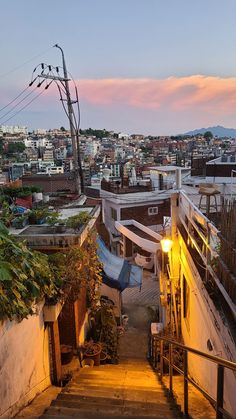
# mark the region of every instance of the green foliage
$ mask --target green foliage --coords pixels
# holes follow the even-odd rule
[[[25,148],[25,145],[23,143],[19,143],[18,142],[14,143],[8,143],[8,145],[7,149],[6,154],[11,154],[20,153],[24,152]]]
[[[91,219],[91,218],[90,214],[86,211],[81,211],[78,215],[72,216],[68,218],[66,222],[66,226],[69,228],[76,229],[78,229],[87,222]]]
[[[117,325],[114,314],[113,305],[109,301],[101,300],[101,306],[95,310],[92,314],[91,320],[92,326],[92,336],[95,341],[99,341],[105,346],[108,357],[114,361],[116,361],[118,356],[118,338]]]
[[[88,129],[82,130],[80,130],[80,134],[82,135],[91,136],[95,136],[95,137],[100,139],[111,136],[110,135],[110,132],[104,129],[103,130],[99,129],[95,129],[89,128]]]
[[[100,297],[99,291],[102,280],[101,273],[101,265],[96,254],[97,246],[94,237],[89,236],[82,247],[75,246],[70,248],[68,252],[50,255],[49,258],[51,268],[54,274],[54,277],[60,279],[62,286],[63,298],[65,299],[70,298],[70,300],[75,301],[78,299],[82,288],[86,288],[87,305],[94,310]]]
[[[213,135],[211,131],[206,131],[204,134],[204,138],[208,141],[213,138]]]
[[[47,216],[46,221],[48,224],[52,226],[59,222],[60,222],[59,216],[60,216],[59,212],[57,211],[51,211]]]
[[[30,196],[32,193],[31,187],[25,186],[23,187],[7,187],[3,188],[2,192],[3,194],[12,198]]]
[[[46,295],[51,298],[58,294],[59,290],[56,285],[54,280],[53,273],[49,265],[47,256],[38,252],[30,251],[23,242],[18,242],[15,237],[11,236],[6,228],[0,223],[0,320],[8,319],[11,320],[16,319],[20,321],[30,315],[34,314],[36,309],[35,303]]]

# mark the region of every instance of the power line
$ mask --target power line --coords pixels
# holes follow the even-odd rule
[[[34,56],[21,64],[18,66],[7,72],[0,74],[0,78],[2,78],[10,74],[11,74],[21,68],[27,64],[31,62],[35,59],[43,55],[51,49],[53,47],[49,47],[51,48],[48,48],[35,56]]]
[[[41,95],[43,95],[41,94],[45,91],[43,90],[31,100],[25,105],[21,108],[14,114],[10,117],[9,118],[2,122],[2,124],[4,124],[13,118],[17,115],[23,110],[27,107]]]
[[[12,111],[24,101],[31,95],[32,95],[37,88],[36,86],[32,91],[31,91],[22,99],[14,105],[11,109],[1,116],[0,121],[0,123],[2,119],[5,119],[3,118],[12,112]]]
[[[6,105],[4,107],[0,108],[0,112],[9,106],[15,101],[28,89],[29,89],[29,86],[28,86],[24,89],[23,90],[20,94],[19,94],[12,100]]]

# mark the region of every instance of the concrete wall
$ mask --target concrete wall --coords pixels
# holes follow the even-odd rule
[[[48,330],[44,328],[42,304],[38,308],[38,314],[30,317],[19,323],[7,321],[0,323],[0,419],[8,419],[14,416],[20,409],[51,384],[50,375]]]
[[[218,356],[236,362],[236,354],[235,345],[228,328],[220,314],[216,309],[203,284],[200,276],[187,250],[186,246],[182,242],[181,251],[181,285],[182,293],[181,300],[182,304],[181,311],[181,325],[183,338],[186,345],[197,349],[210,355]],[[194,355],[189,355],[189,368],[190,374],[212,397],[216,398],[216,391],[217,365]],[[225,370],[225,392],[224,397],[225,407],[230,410],[233,415],[236,415],[236,401],[234,393],[236,384],[236,376],[230,371]],[[183,274],[189,286],[189,308],[187,317],[183,318]],[[210,351],[207,343],[208,339],[213,347]]]

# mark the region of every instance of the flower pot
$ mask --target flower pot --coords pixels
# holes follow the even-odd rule
[[[81,364],[82,366],[82,368],[89,367],[93,367],[94,365],[94,360],[90,358],[87,358],[83,359]]]
[[[84,353],[84,358],[92,359],[94,362],[94,366],[98,366],[100,365],[100,361],[101,347],[98,343],[93,343],[95,344],[91,344],[88,348],[87,347]]]
[[[105,351],[101,351],[100,356],[100,364],[105,364],[107,359],[107,353]]]
[[[43,218],[37,219],[36,220],[36,225],[40,225],[45,223],[46,222],[46,218],[44,216]]]

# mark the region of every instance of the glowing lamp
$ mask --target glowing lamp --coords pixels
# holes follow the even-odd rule
[[[173,241],[172,240],[167,238],[162,238],[164,239],[160,240],[161,248],[164,253],[168,253],[171,249],[173,244]]]

